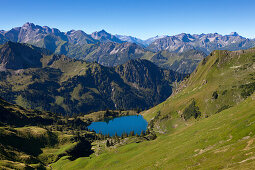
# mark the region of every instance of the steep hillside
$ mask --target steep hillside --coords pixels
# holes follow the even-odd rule
[[[146,52],[146,50],[138,45],[134,43],[130,43],[126,42],[120,44],[116,43],[109,42],[107,43],[101,43],[98,47],[98,48],[93,51],[83,58],[80,58],[90,62],[96,62],[102,65],[111,67],[123,64],[131,60],[137,59],[142,57]]]
[[[193,72],[201,61],[206,57],[206,54],[204,52],[196,50],[188,50],[184,52],[177,53],[166,51],[162,51],[155,53],[146,53],[142,58],[150,61],[163,68],[169,69],[180,73],[189,74]]]
[[[69,169],[98,169],[102,168],[117,169],[123,168],[126,169],[182,169],[219,169],[223,168],[232,169],[249,169],[254,167],[254,148],[255,92],[255,49],[247,49],[249,50],[236,51],[232,52],[226,51],[215,51],[201,62],[197,69],[185,80],[180,85],[176,92],[164,102],[153,108],[142,113],[146,119],[150,121],[149,126],[157,132],[158,137],[153,141],[129,144],[124,146],[112,148],[98,156],[92,155],[90,159],[84,158],[80,158],[74,161],[70,161],[64,157],[52,165],[56,169],[66,168]]]
[[[0,94],[6,99],[11,102],[16,103],[24,107],[67,114],[80,113],[87,113],[91,111],[95,111],[109,109],[144,109],[149,108],[165,100],[172,93],[172,83],[182,79],[183,75],[167,70],[161,69],[154,64],[148,61],[142,60],[135,62],[132,61],[125,65],[115,68],[104,67],[96,63],[88,63],[84,61],[72,59],[62,55],[55,55],[36,47],[23,44],[9,42],[0,48],[1,63],[3,70],[0,74],[1,78],[0,87]],[[134,80],[130,80],[122,76],[127,74],[138,77]],[[133,70],[134,67],[142,68],[146,71],[137,70]],[[147,86],[146,82],[154,85],[152,86]],[[122,66],[126,68],[121,70]],[[149,75],[148,73],[156,73]],[[34,60],[36,62],[29,62]]]
[[[143,60],[137,59],[139,60],[132,60],[126,63],[115,68],[116,72],[120,75],[124,82],[137,89],[144,92],[147,96],[145,97],[153,103],[157,103],[157,101],[165,101],[162,99],[169,97],[169,96],[172,92],[172,87],[169,86],[169,81],[172,82],[178,82],[183,79],[185,75],[174,72],[175,71],[161,69],[157,66],[151,62],[147,60]]]
[[[51,54],[45,50],[29,45],[13,43],[9,41],[0,48],[1,49],[0,54],[0,61],[1,65],[0,66],[0,70],[9,69],[16,69],[14,70],[20,69],[33,68],[38,67],[42,67],[41,59],[43,56],[43,54]]]
[[[167,100],[153,109],[148,111],[148,115],[156,114],[156,112],[160,110],[162,114],[174,114],[181,116],[186,108],[188,103],[195,101],[196,105],[198,106],[201,113],[202,117],[206,117],[236,105],[245,99],[253,93],[255,89],[255,76],[254,72],[255,66],[255,50],[253,47],[252,49],[229,52],[231,51],[215,51],[213,52],[199,64],[198,68],[191,74],[189,78],[182,82],[176,92]]]
[[[51,165],[54,169],[253,169],[255,164],[254,157],[254,130],[255,126],[254,124],[255,118],[254,113],[255,107],[255,98],[253,95],[253,99],[250,97],[235,107],[223,111],[208,118],[179,127],[175,127],[174,131],[163,135],[159,135],[156,140],[130,144],[116,148],[113,148],[98,156],[93,154],[90,158],[79,158],[74,161],[70,161],[67,157],[63,157],[58,161]],[[168,126],[174,126],[174,124]]]

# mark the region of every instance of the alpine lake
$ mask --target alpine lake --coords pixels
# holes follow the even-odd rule
[[[90,131],[94,131],[97,133],[101,133],[104,135],[114,136],[117,132],[118,137],[125,133],[129,134],[133,130],[135,135],[136,134],[140,135],[142,131],[145,132],[147,128],[148,123],[147,122],[143,117],[142,115],[129,115],[131,116],[127,116],[117,117],[113,119],[101,121],[102,122],[94,122],[88,126],[88,128]]]

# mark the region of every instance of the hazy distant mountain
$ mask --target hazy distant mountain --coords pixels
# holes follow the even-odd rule
[[[166,37],[165,35],[159,36],[157,34],[157,36],[149,38],[150,39],[144,40],[144,43],[148,46],[153,42],[156,40]]]
[[[130,36],[122,35],[115,35],[116,37],[123,41],[128,42],[135,43],[139,45],[146,46],[146,43],[145,45],[144,40],[134,37]]]
[[[142,46],[146,47],[156,40],[162,38],[166,37],[164,36],[158,36],[150,38],[146,40],[143,40],[135,37],[123,35],[116,35],[120,40],[128,42],[135,43],[140,45],[144,45]]]
[[[246,49],[254,46],[255,45],[255,41],[250,39],[245,38],[239,35],[235,32],[232,33],[228,35],[221,35],[217,33],[211,34],[202,34],[198,35],[196,34],[192,35],[184,33],[177,35],[173,36],[169,36],[159,39],[155,40],[154,42],[149,45],[148,49],[158,52],[159,51],[165,50],[173,52],[183,52],[187,50],[194,49],[203,51],[208,54],[214,50],[220,49],[229,50],[233,51],[234,50]]]

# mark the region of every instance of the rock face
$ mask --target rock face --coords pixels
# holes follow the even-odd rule
[[[192,35],[183,33],[175,36],[169,36],[159,39],[158,39],[149,45],[148,49],[152,50],[157,52],[163,50],[167,50],[171,52],[183,52],[187,50],[194,49],[202,51],[208,54],[214,50],[218,50],[221,49],[234,51],[235,50],[246,49],[254,46],[255,42],[252,40],[242,37],[235,32],[228,35],[224,35],[224,36],[216,33],[212,34],[202,34],[198,35],[196,34]]]
[[[155,98],[150,102],[154,103],[154,101],[160,101],[164,98],[167,98],[172,92],[172,87],[169,86],[169,82],[180,81],[185,76],[170,70],[167,70],[160,68],[151,62],[147,60],[142,60],[138,59],[136,60],[131,60],[128,62],[115,68],[116,71],[126,83],[144,92],[150,89],[150,93],[148,93],[148,96],[155,96]],[[152,99],[152,97],[148,97],[148,99]]]
[[[145,53],[146,52],[145,49],[134,43],[130,43],[126,42],[120,44],[118,43],[109,42],[105,43],[102,43],[89,55],[84,58],[87,61],[93,62],[94,61],[101,64],[105,66],[116,66],[125,63],[130,60],[135,59],[141,58]]]
[[[75,44],[81,45],[90,44],[94,44],[98,42],[99,41],[97,41],[91,37],[91,36],[80,30],[70,30],[72,31],[68,31],[66,34],[67,38],[68,38],[68,42],[70,42],[72,44],[77,45]]]
[[[72,58],[80,59],[84,59],[92,62],[96,61],[100,64],[107,66],[115,66],[123,63],[131,59],[135,59],[141,57],[141,55],[145,50],[141,47],[133,43],[125,42],[122,41],[115,36],[108,33],[104,30],[97,32],[95,32],[90,35],[80,30],[72,30],[65,33],[60,31],[55,28],[50,28],[46,26],[41,27],[32,23],[26,23],[21,27],[14,28],[9,31],[0,31],[0,43],[2,44],[8,41],[16,42],[27,43],[34,45],[38,47],[45,48],[57,54],[62,54],[67,55]]]
[[[154,64],[146,60],[132,60],[127,63],[114,68],[107,67],[94,63],[88,63],[84,61],[72,59],[62,55],[53,54],[44,49],[25,44],[8,42],[0,48],[1,54],[1,65],[4,69],[0,74],[1,79],[0,88],[0,95],[9,101],[30,108],[67,114],[78,113],[87,113],[91,111],[95,111],[109,109],[124,109],[126,110],[139,108],[143,109],[151,107],[163,101],[171,94],[172,90],[171,84],[182,79],[183,75],[175,72],[159,68]]]

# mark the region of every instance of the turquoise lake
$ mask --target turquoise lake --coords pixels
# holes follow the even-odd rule
[[[125,132],[129,134],[132,131],[140,135],[143,129],[144,133],[145,132],[147,128],[148,123],[147,122],[143,117],[142,115],[132,115],[130,116],[124,116],[115,118],[110,120],[99,122],[93,122],[89,127],[88,125],[88,129],[92,131],[93,130],[97,133],[101,132],[101,133],[105,135],[110,134],[108,135],[113,136],[114,136],[116,132],[118,136],[122,136],[120,135]]]

